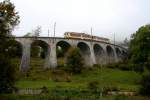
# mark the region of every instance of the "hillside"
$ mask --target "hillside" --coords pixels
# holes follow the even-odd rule
[[[98,82],[100,87],[110,87],[119,89],[124,90],[134,91],[138,91],[139,87],[138,83],[139,83],[141,77],[138,73],[131,71],[124,71],[117,69],[107,68],[106,66],[102,66],[102,68],[98,67],[87,68],[80,74],[71,74],[67,73],[59,68],[55,70],[49,70],[45,69],[45,70],[40,66],[43,61],[38,58],[34,58],[36,59],[32,59],[30,71],[29,71],[27,76],[26,77],[24,76],[20,77],[16,84],[17,87],[20,88],[40,88],[44,86],[50,88],[54,88],[58,87],[65,88],[81,88],[85,89],[90,82],[96,81]]]

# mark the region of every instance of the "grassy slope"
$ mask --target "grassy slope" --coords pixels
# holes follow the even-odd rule
[[[32,59],[31,64],[31,69],[29,73],[29,77],[21,77],[19,81],[17,81],[16,86],[20,88],[40,88],[44,86],[48,87],[49,88],[57,88],[55,87],[64,88],[87,88],[87,84],[92,81],[99,81],[100,85],[103,86],[111,87],[115,87],[119,88],[123,90],[137,91],[139,87],[139,85],[135,84],[140,80],[141,76],[138,74],[134,72],[130,71],[123,71],[116,69],[112,69],[103,67],[101,71],[99,68],[85,69],[82,74],[78,75],[68,75],[65,73],[60,73],[54,76],[51,70],[43,70],[43,68],[41,66],[43,62],[43,60],[39,60],[37,57],[36,59]],[[66,82],[66,79],[69,77],[70,82]],[[57,82],[53,80],[57,78]]]

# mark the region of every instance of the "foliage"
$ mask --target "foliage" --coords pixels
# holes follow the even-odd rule
[[[38,54],[41,54],[40,49],[41,51],[40,46],[33,45],[31,48],[31,57],[39,57],[40,55]]]
[[[128,65],[132,70],[136,72],[143,73],[144,71],[144,65],[140,64],[128,64]]]
[[[90,90],[97,91],[99,89],[99,85],[100,85],[98,81],[92,81],[88,83],[88,87]]]
[[[66,51],[58,47],[56,48],[56,52],[58,59],[60,57],[64,57],[65,52]]]
[[[145,66],[147,65],[137,64],[131,63],[127,62],[129,63],[117,63],[105,65],[104,67],[106,67],[114,69],[119,69],[125,71],[134,71],[139,73],[143,73],[144,71],[144,66]]]
[[[105,65],[106,67],[114,69],[116,68],[121,70],[126,71],[132,70],[132,68],[129,64],[125,63],[119,63],[121,62],[117,63]]]
[[[71,82],[71,78],[70,77],[65,71],[61,70],[53,70],[52,72],[51,79],[56,82]]]
[[[14,84],[15,78],[15,71],[14,67],[11,62],[11,57],[10,53],[12,49],[10,49],[11,45],[13,45],[14,44],[9,41],[14,41],[12,37],[11,33],[16,25],[19,23],[19,18],[18,14],[15,10],[15,6],[8,0],[4,0],[3,2],[0,2],[0,45],[1,43],[0,48],[0,93],[6,93],[11,92],[12,88]]]
[[[40,36],[41,30],[42,32],[41,26],[37,26],[35,30],[33,30],[33,36],[38,37]]]
[[[4,56],[5,55],[0,54],[0,62],[1,60],[0,65],[1,68],[0,71],[1,69],[0,74],[0,93],[8,93],[12,92],[13,86],[16,78],[15,69],[12,63],[11,62],[11,61],[5,59],[10,59]]]
[[[147,96],[150,96],[150,73],[148,72],[144,74],[141,81],[141,86],[140,93]]]
[[[57,64],[58,68],[64,68],[64,58],[62,57],[57,59]]]
[[[32,34],[33,33],[29,32],[25,34],[24,37],[28,37],[32,35]]]
[[[127,38],[126,37],[124,41],[123,41],[125,46],[129,46],[129,42]]]
[[[42,93],[48,93],[49,91],[47,87],[44,86],[41,88],[42,90],[41,94]]]
[[[150,54],[150,24],[143,26],[140,28],[139,29],[136,33],[132,35],[132,37],[129,50],[130,52],[130,58],[132,63],[137,64],[142,64],[142,65],[146,63],[148,60],[148,58]]]
[[[80,50],[79,49],[75,47],[71,47],[68,51],[66,63],[67,70],[70,72],[77,73],[81,73],[81,72],[83,68],[84,62],[83,64],[83,59],[80,53]]]
[[[14,58],[15,57],[19,57],[19,59],[22,55],[22,45],[18,42],[17,42],[12,39],[13,40],[11,40],[7,42],[8,47],[7,51],[8,49],[7,53],[8,55]]]
[[[150,66],[149,68],[150,64],[150,53],[149,56],[146,63],[145,62],[145,67],[149,70],[150,70]]]
[[[41,26],[37,26],[36,29],[32,30],[32,32],[28,32],[23,36],[26,37],[39,37],[41,32],[42,32],[42,30]]]
[[[113,99],[116,100],[134,100],[129,97],[122,95],[118,95]]]
[[[53,91],[48,94],[30,95],[25,95],[9,94],[1,94],[0,97],[2,100],[149,100],[150,98],[142,96],[128,96],[116,95],[112,96],[112,95],[100,97],[101,98],[95,98],[98,96],[94,94],[92,95],[88,95],[91,94],[85,91],[77,92],[76,92],[70,90],[66,90],[56,89],[58,90],[54,90],[57,92],[53,92]],[[78,91],[80,90],[75,90]]]
[[[9,0],[5,0],[2,2],[0,2],[0,23],[1,21],[0,28],[0,36],[1,34],[0,38],[2,36],[6,37],[10,35],[11,35],[11,33],[16,25],[20,22],[19,21],[18,18],[19,20],[18,12],[15,11],[15,7]]]

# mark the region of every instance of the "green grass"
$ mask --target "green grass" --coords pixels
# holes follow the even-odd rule
[[[81,97],[77,96],[61,96],[49,94],[43,95],[44,94],[36,95],[23,95],[7,94],[0,94],[0,96],[1,100],[149,100],[149,99],[148,97],[136,96],[120,96],[122,95],[116,96],[110,96],[100,97],[98,98],[94,96],[79,96]]]
[[[44,61],[38,58],[35,58],[31,60],[31,68],[28,74],[30,75],[27,77],[20,77],[20,78],[16,83],[16,87],[21,88],[40,88],[44,86],[48,87],[49,88],[54,88],[58,87],[61,88],[65,88],[69,89],[72,88],[79,89],[83,89],[87,88],[88,84],[93,81],[98,81],[101,88],[102,87],[114,87],[123,90],[134,91],[138,91],[139,87],[139,85],[137,84],[140,80],[141,79],[141,75],[132,71],[123,71],[118,69],[114,69],[103,67],[102,69],[98,68],[93,68],[85,69],[83,72],[83,73],[76,75],[71,75],[62,71],[55,73],[54,74],[52,70],[44,70],[42,65]],[[68,77],[71,82],[66,81]]]

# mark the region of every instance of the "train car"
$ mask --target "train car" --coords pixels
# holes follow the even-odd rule
[[[110,40],[107,38],[99,37],[97,36],[93,39],[97,41],[101,41],[105,42],[110,43]]]
[[[83,33],[71,32],[65,32],[64,34],[64,38],[71,38],[78,39],[91,40],[99,41],[104,42],[110,43],[110,40],[107,38],[100,37],[96,36],[94,36],[87,34]]]
[[[82,34],[84,33],[71,32],[65,32],[64,34],[64,38],[73,38],[82,39]]]

